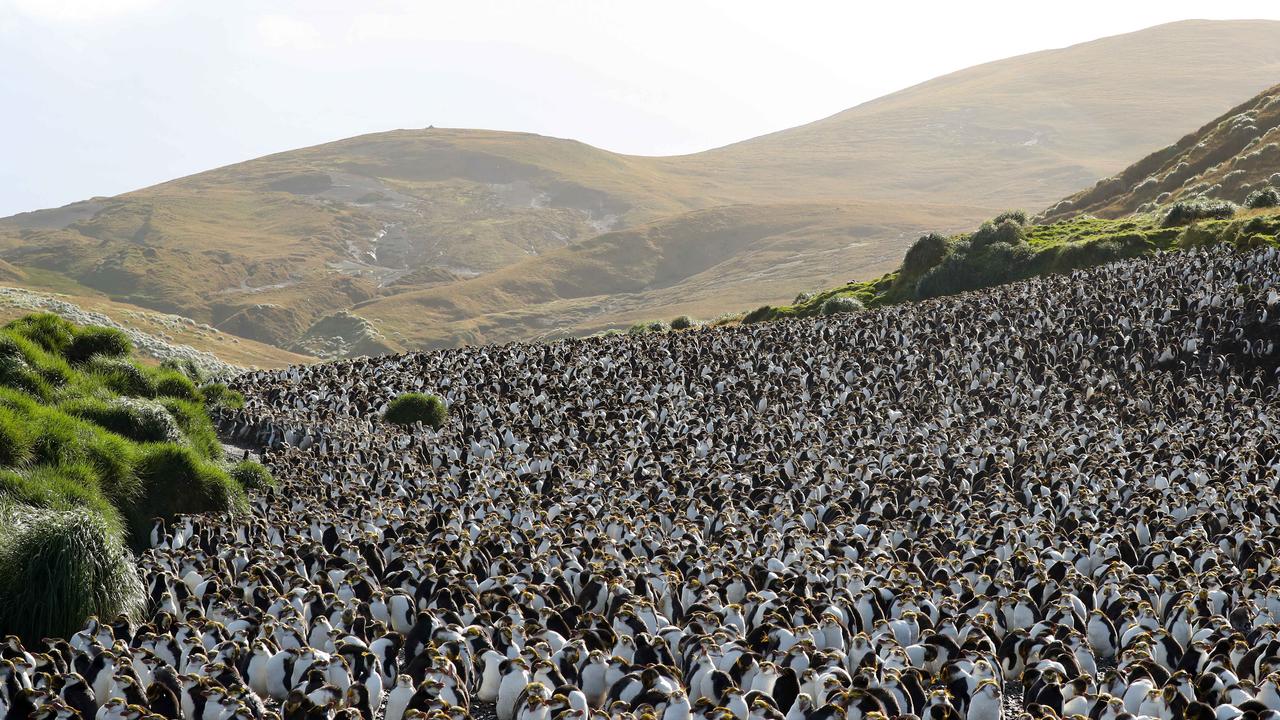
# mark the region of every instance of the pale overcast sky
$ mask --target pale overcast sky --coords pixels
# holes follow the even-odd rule
[[[642,154],[688,153],[811,121],[894,90],[973,64],[1189,18],[1280,18],[1277,0],[1165,0],[1161,3],[1091,0],[1069,2],[916,0],[912,2],[704,0],[384,0],[267,2],[263,0],[0,0],[0,216],[128,190],[263,154],[396,127],[450,126],[519,130],[579,139],[610,150]]]

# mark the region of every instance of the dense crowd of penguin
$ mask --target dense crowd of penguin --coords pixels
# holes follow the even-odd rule
[[[241,376],[247,407],[221,418],[225,433],[261,447],[282,488],[256,498],[250,517],[188,517],[154,528],[152,549],[139,559],[154,606],[144,624],[94,619],[76,636],[27,648],[11,637],[0,650],[0,718],[239,718],[447,719],[495,713],[499,720],[586,720],[590,718],[745,720],[1088,718],[1280,718],[1280,435],[1276,374],[1280,358],[1280,252],[1186,251],[1037,279],[966,295],[848,315],[725,329],[473,348],[350,361]],[[450,403],[450,421],[440,430],[390,426],[378,418],[390,398],[409,390],[435,391]]]

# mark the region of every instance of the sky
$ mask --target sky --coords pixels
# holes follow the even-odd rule
[[[794,0],[447,0],[281,0],[0,0],[0,216],[129,190],[257,156],[371,132],[428,125],[526,131],[576,139],[616,152],[656,155],[694,152],[819,119],[867,100],[970,65],[1189,18],[1280,18],[1280,4],[1272,0],[1164,0],[1160,3],[1087,0],[1059,3],[996,0],[891,2]]]

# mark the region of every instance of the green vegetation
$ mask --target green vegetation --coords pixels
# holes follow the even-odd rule
[[[443,400],[433,395],[418,393],[405,393],[395,398],[389,405],[383,417],[388,422],[400,425],[410,425],[417,421],[438,430],[445,422],[447,418],[447,407]]]
[[[779,307],[763,306],[740,317],[743,324],[786,318],[825,315],[840,307],[858,309],[857,303],[869,308],[959,293],[1051,273],[1059,273],[1153,253],[1227,243],[1243,249],[1267,244],[1280,245],[1280,213],[1268,210],[1239,211],[1232,203],[1198,202],[1177,203],[1164,214],[1135,215],[1113,220],[1084,216],[1044,225],[1025,225],[1023,213],[1006,213],[982,225],[977,231],[947,238],[937,234],[924,235],[909,248],[899,269],[875,280],[853,283],[819,293],[801,293],[793,305]]]
[[[122,542],[118,530],[95,511],[81,509],[55,510],[9,507],[0,509],[0,630],[18,635],[25,642],[32,643],[44,637],[65,636],[80,626],[90,614],[110,619],[123,614],[137,617],[145,608],[145,593],[130,554]]]
[[[1266,187],[1254,191],[1246,198],[1245,207],[1252,209],[1272,208],[1280,206],[1280,191],[1273,187]]]
[[[696,324],[691,317],[687,315],[681,315],[671,320],[669,325],[672,330],[682,330],[691,328]]]
[[[849,296],[838,296],[830,298],[824,302],[821,310],[823,315],[833,315],[850,312],[854,312],[865,309],[863,303],[856,298]]]
[[[1237,212],[1238,208],[1234,203],[1225,200],[1204,198],[1196,198],[1178,201],[1171,205],[1165,215],[1163,223],[1165,227],[1181,226],[1195,221],[1207,219],[1224,219],[1232,217]]]
[[[0,329],[0,517],[0,635],[14,633],[28,640],[70,634],[90,613],[106,618],[141,609],[141,591],[127,546],[143,547],[155,518],[171,519],[184,513],[239,510],[247,506],[243,488],[250,483],[248,468],[235,477],[222,467],[222,451],[207,408],[243,402],[243,398],[219,384],[199,386],[182,368],[145,366],[130,358],[132,347],[125,335],[110,328],[78,327],[52,314],[23,316]]]
[[[231,476],[245,491],[256,490],[263,490],[278,487],[277,482],[270,472],[261,464],[253,461],[245,460],[232,467],[230,471]]]

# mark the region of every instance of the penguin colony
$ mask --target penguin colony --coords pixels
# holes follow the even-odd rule
[[[495,714],[501,720],[616,718],[738,720],[1086,718],[1280,718],[1280,443],[1277,407],[1280,253],[1269,249],[1242,255],[1222,250],[1173,254],[878,311],[738,328],[455,350],[360,360],[242,376],[247,406],[222,419],[224,432],[260,444],[283,489],[257,499],[251,518],[188,517],[154,528],[152,549],[139,560],[154,604],[145,624],[94,619],[75,637],[27,648],[11,637],[0,650],[0,718],[261,718],[442,719]],[[442,430],[396,428],[375,419],[392,396],[421,388],[447,397],[452,417]]]

